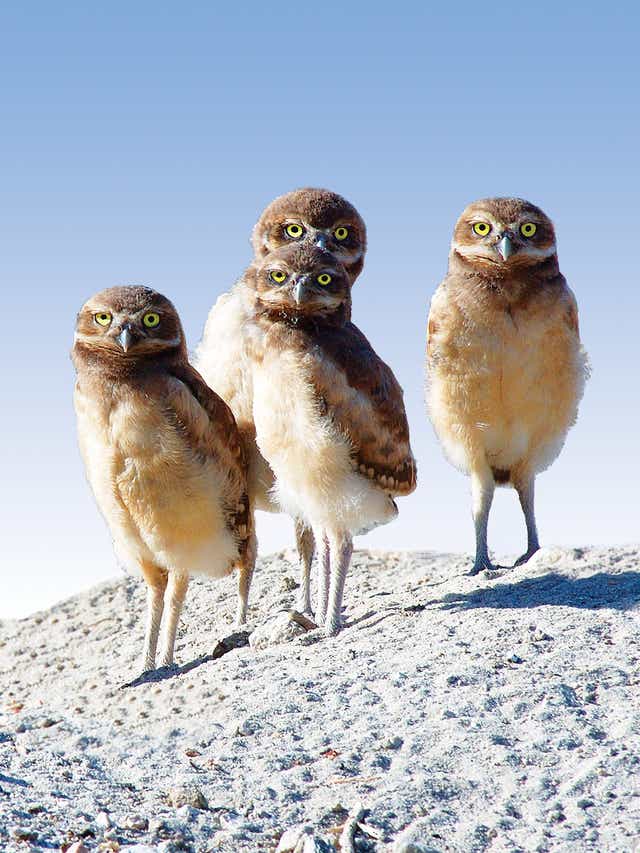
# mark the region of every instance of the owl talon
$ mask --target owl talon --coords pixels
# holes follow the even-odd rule
[[[540,550],[540,546],[539,545],[528,549],[527,552],[517,559],[513,565],[514,568],[518,566],[522,565],[528,562],[531,557],[538,551]]]
[[[341,632],[343,625],[341,620],[337,622],[332,622],[325,625],[325,633],[326,637],[335,637]]]
[[[496,572],[506,568],[492,563],[488,557],[486,558],[476,559],[473,567],[469,573],[469,576],[475,576],[479,574],[483,571]]]

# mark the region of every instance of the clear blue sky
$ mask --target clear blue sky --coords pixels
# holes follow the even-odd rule
[[[3,427],[0,616],[24,614],[116,572],[109,536],[88,490],[76,448],[70,349],[76,310],[92,292],[120,283],[147,283],[171,297],[182,314],[191,347],[197,343],[209,307],[250,262],[249,232],[260,211],[274,196],[302,185],[328,186],[356,204],[368,224],[370,243],[365,269],[354,290],[354,318],[394,369],[405,389],[420,477],[419,492],[401,502],[400,520],[358,541],[359,546],[472,551],[467,481],[444,461],[423,409],[423,354],[428,300],[445,272],[452,224],[468,201],[486,195],[521,195],[542,206],[556,222],[561,267],[579,299],[583,337],[595,366],[578,421],[558,462],[538,480],[538,517],[543,543],[621,543],[639,540],[638,366],[640,291],[638,279],[639,17],[636,4],[559,4],[413,3],[233,4],[148,2],[3,4],[0,19],[0,278],[3,297]],[[523,551],[524,528],[513,492],[498,494],[489,539],[497,554]],[[263,553],[291,543],[287,520],[262,516],[259,531]]]

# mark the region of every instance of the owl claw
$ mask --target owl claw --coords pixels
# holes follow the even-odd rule
[[[469,573],[469,576],[475,576],[483,571],[496,572],[503,568],[502,566],[492,564],[488,557],[483,557],[479,558],[476,558],[474,565]]]
[[[516,567],[527,563],[530,558],[541,548],[538,544],[537,546],[529,548],[525,554],[524,554],[516,560],[513,567]]]

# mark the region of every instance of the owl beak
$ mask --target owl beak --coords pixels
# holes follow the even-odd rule
[[[294,298],[297,305],[299,305],[306,301],[308,293],[308,290],[306,284],[307,279],[306,276],[297,280],[295,284],[294,291]]]
[[[316,237],[315,241],[315,245],[321,250],[326,251],[327,247],[327,235],[324,233],[319,233]]]
[[[119,344],[124,352],[127,352],[130,348],[134,340],[134,339],[130,325],[125,325],[122,329],[120,333],[116,338],[116,340]]]
[[[515,253],[515,249],[511,239],[508,233],[505,233],[495,246],[496,249],[504,261],[507,261],[510,256]]]

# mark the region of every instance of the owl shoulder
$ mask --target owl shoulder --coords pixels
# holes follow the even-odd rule
[[[463,315],[453,294],[453,282],[447,277],[441,283],[436,290],[432,298],[427,323],[427,355],[430,360],[436,358],[441,349],[446,347],[451,338],[455,335],[458,327],[463,321]]]
[[[554,281],[541,288],[537,301],[538,310],[545,314],[551,327],[562,333],[567,334],[572,338],[580,339],[578,307],[576,297],[563,276],[559,275]]]
[[[354,460],[360,471],[394,494],[408,494],[416,487],[416,468],[409,441],[409,428],[404,405],[402,389],[391,369],[375,352],[365,335],[354,324],[348,323],[323,337],[322,346],[324,353],[329,357],[322,386],[322,395],[328,413],[341,432],[348,437],[353,448]]]
[[[226,456],[242,469],[246,469],[246,455],[233,413],[224,400],[209,387],[196,369],[186,363],[172,366],[167,377],[166,386],[166,405],[173,409],[179,421],[197,443],[199,452],[214,458],[220,458],[223,447]]]
[[[565,284],[563,295],[563,314],[564,320],[571,332],[575,334],[578,339],[580,337],[579,318],[578,307],[576,298],[572,290]]]

